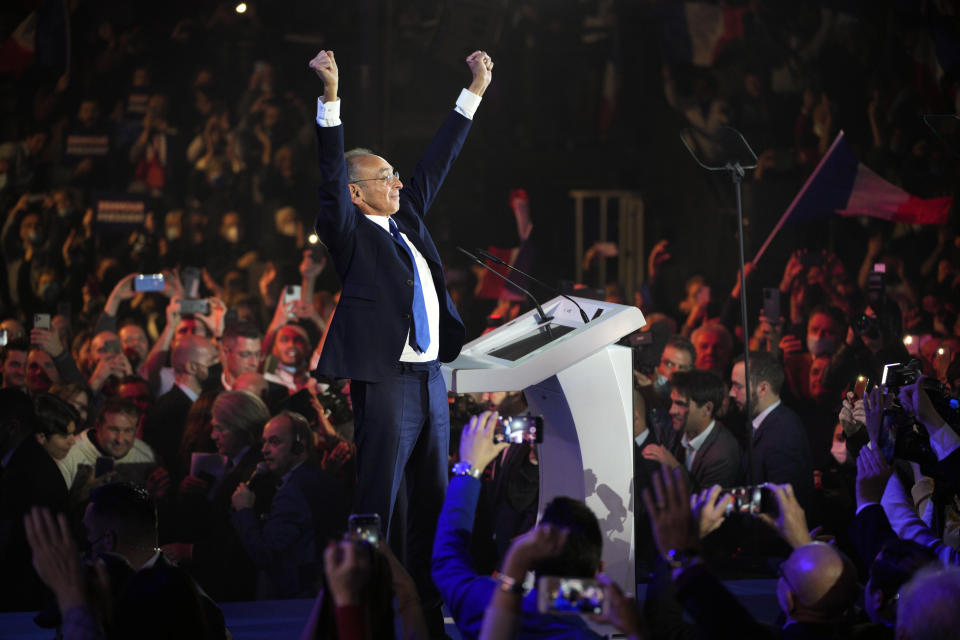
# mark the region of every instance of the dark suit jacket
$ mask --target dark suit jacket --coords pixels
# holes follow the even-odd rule
[[[867,506],[856,515],[851,523],[849,532],[851,540],[856,548],[865,568],[870,568],[877,554],[886,542],[897,537],[891,527],[888,519],[881,505],[873,504]]]
[[[191,399],[175,384],[169,391],[161,396],[147,414],[143,426],[143,440],[152,447],[162,463],[176,480],[183,477],[185,470],[181,469],[178,459],[179,445],[185,429],[185,421],[192,403]]]
[[[319,163],[323,178],[320,188],[320,210],[316,222],[316,232],[330,252],[334,266],[343,284],[340,300],[330,323],[317,371],[324,375],[374,382],[382,380],[400,358],[411,322],[414,268],[408,256],[382,228],[367,219],[350,200],[344,158],[343,125],[334,127],[317,127]],[[400,197],[400,207],[393,219],[428,262],[440,303],[439,337],[439,360],[449,362],[459,354],[465,335],[464,326],[446,289],[440,257],[423,219],[463,143],[471,120],[453,111],[446,119],[426,151],[409,181],[405,181]]]
[[[45,506],[55,513],[68,511],[68,490],[65,480],[54,460],[30,433],[12,454],[0,484],[0,577],[0,610],[20,611],[37,609],[43,606],[48,593],[32,567],[30,550],[26,540],[23,518],[31,506]]]
[[[269,511],[261,523],[253,509],[242,509],[233,514],[233,524],[248,555],[264,578],[258,588],[258,598],[278,598],[307,597],[316,593],[316,583],[321,567],[322,550],[328,541],[337,538],[344,531],[349,508],[344,498],[342,489],[334,478],[309,462],[305,462],[293,470],[277,492]]]
[[[736,439],[725,426],[717,422],[703,444],[694,456],[693,463],[689,473],[691,480],[691,491],[697,492],[703,489],[716,485],[726,488],[737,486],[741,469],[741,454],[739,445]]]
[[[754,434],[753,447],[753,483],[773,482],[777,484],[790,483],[800,504],[809,513],[813,496],[813,470],[808,438],[799,417],[792,409],[782,404],[768,414]]]

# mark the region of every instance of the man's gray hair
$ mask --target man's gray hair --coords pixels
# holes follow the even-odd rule
[[[375,155],[371,149],[360,147],[356,147],[345,152],[344,156],[347,172],[349,182],[354,182],[360,179],[358,171],[358,164],[357,159],[364,156]]]

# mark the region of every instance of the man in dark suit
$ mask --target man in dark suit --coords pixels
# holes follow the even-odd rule
[[[750,352],[750,410],[753,429],[753,458],[751,483],[791,484],[798,500],[809,515],[813,496],[813,474],[812,459],[807,435],[798,415],[791,409],[782,403],[779,395],[785,376],[783,367],[775,357],[765,352]],[[731,375],[731,396],[742,412],[746,405],[746,384],[744,374],[744,363],[741,358],[734,365]]]
[[[389,161],[361,148],[344,153],[338,93],[338,69],[332,52],[322,50],[309,64],[324,82],[324,95],[318,100],[317,131],[319,163],[323,178],[316,232],[327,248],[344,287],[330,326],[316,372],[332,377],[351,378],[358,471],[355,508],[358,512],[378,513],[387,533],[402,480],[414,495],[409,501],[406,562],[431,621],[439,616],[439,597],[430,581],[429,568],[431,546],[446,486],[449,442],[449,412],[439,362],[449,362],[458,355],[464,339],[464,326],[445,288],[443,266],[423,219],[465,141],[474,112],[492,77],[493,62],[482,50],[465,59],[473,74],[469,89],[462,91],[454,110],[445,120],[406,185]]]
[[[281,479],[281,484],[265,517],[259,519],[254,510],[256,496],[245,483],[240,483],[232,497],[234,526],[248,555],[260,573],[257,596],[261,599],[304,597],[315,595],[317,580],[320,574],[322,552],[327,542],[336,539],[345,530],[348,507],[341,488],[334,477],[322,471],[315,463],[315,450],[312,432],[306,420],[298,414],[283,412],[267,423],[264,429],[262,454],[271,472]]]
[[[209,371],[217,361],[216,350],[208,338],[197,336],[186,336],[179,341],[171,356],[175,377],[175,384],[169,391],[161,396],[145,418],[143,427],[144,441],[151,446],[166,468],[174,478],[182,478],[186,471],[179,467],[177,454],[185,426],[185,421],[190,408],[199,396],[209,375]]]
[[[670,414],[673,419],[673,428],[683,434],[681,438],[681,460],[677,460],[669,451],[660,445],[648,444],[643,449],[644,458],[655,460],[670,468],[682,467],[686,470],[691,488],[695,492],[717,485],[727,488],[736,485],[740,474],[740,448],[734,436],[721,424],[715,420],[715,415],[722,402],[724,390],[722,380],[710,371],[694,369],[687,371],[678,371],[672,376],[671,405]]]

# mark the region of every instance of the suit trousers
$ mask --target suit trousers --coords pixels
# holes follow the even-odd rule
[[[379,513],[384,534],[388,533],[401,484],[406,486],[407,501],[405,565],[414,581],[425,609],[440,600],[430,576],[430,563],[437,522],[444,500],[448,477],[450,427],[446,387],[437,361],[425,363],[397,363],[391,375],[378,382],[351,381],[351,397],[353,402],[358,479],[355,502],[355,513]]]

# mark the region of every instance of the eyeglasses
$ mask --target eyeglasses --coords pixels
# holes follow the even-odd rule
[[[351,181],[352,184],[369,181],[380,181],[386,184],[390,183],[393,181],[400,181],[400,175],[398,170],[394,170],[391,174],[388,174],[384,176],[375,178],[355,180]]]

